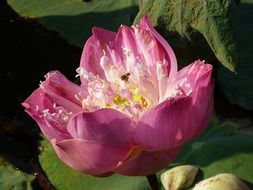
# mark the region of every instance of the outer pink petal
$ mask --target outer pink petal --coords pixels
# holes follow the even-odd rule
[[[142,28],[147,29],[156,39],[159,42],[163,49],[162,51],[166,52],[165,56],[166,56],[165,58],[168,63],[167,69],[168,67],[168,72],[169,76],[172,76],[176,74],[177,70],[177,62],[176,57],[173,50],[172,49],[168,43],[153,27],[150,22],[150,21],[147,16],[143,16],[141,19],[139,26]]]
[[[142,152],[138,155],[128,160],[118,167],[115,171],[120,174],[124,175],[135,176],[145,176],[153,174],[159,171],[163,168],[169,163],[174,160],[179,153],[182,147],[175,147],[173,148],[160,150],[152,151],[144,151]]]
[[[198,60],[193,63],[183,68],[172,78],[170,78],[170,84],[169,82],[168,86],[174,86],[174,84],[179,84],[179,85],[184,91],[187,94],[191,93],[192,91],[196,89],[200,86],[207,86],[209,82],[211,79],[210,78],[212,70],[212,65],[208,64],[206,64],[202,61]]]
[[[31,96],[26,99],[22,104],[26,109],[25,111],[36,121],[45,137],[48,139],[54,139],[52,138],[59,139],[70,138],[70,136],[67,131],[63,126],[59,126],[59,124],[55,122],[47,121],[43,116],[42,118],[43,113],[41,112],[45,109],[47,109],[51,110],[53,105],[52,104],[48,97],[41,88],[38,88],[37,90],[33,92]]]
[[[82,88],[74,83],[68,80],[63,74],[58,71],[51,71],[45,75],[46,79],[47,80],[43,82],[43,87],[46,88],[48,88],[61,96],[79,105],[80,105],[80,101],[75,98],[75,95],[79,93],[82,93],[83,96],[86,96],[88,94],[87,90]],[[44,89],[46,90],[48,89]]]
[[[83,139],[99,143],[107,144],[122,145],[128,147],[133,143],[131,138],[133,127],[132,122],[130,118],[124,114],[116,110],[110,109],[101,109],[94,112],[85,112],[79,113],[73,116],[70,120],[68,124],[67,129],[73,138]]]
[[[209,119],[211,116],[213,109],[213,84],[214,82],[212,76],[211,78],[212,67],[210,64],[206,64],[200,60],[196,61],[192,64],[187,66],[178,72],[176,76],[177,80],[181,80],[187,78],[186,82],[190,84],[191,88],[191,92],[190,95],[192,98],[192,104],[194,108],[192,111],[192,115],[194,115],[193,119],[200,122],[201,124],[200,125],[196,125],[195,130],[196,131],[191,131],[189,132],[188,136],[190,139],[195,137],[201,132],[205,129],[203,126],[207,126]],[[189,89],[187,84],[186,86],[182,86],[182,87],[186,93]],[[194,132],[199,131],[198,133]]]
[[[92,74],[97,75],[102,78],[105,78],[103,70],[100,65],[100,60],[102,56],[103,56],[105,52],[108,54],[107,50],[111,48],[113,46],[116,33],[106,30],[99,28],[93,28],[92,33],[93,31],[93,34],[87,41],[84,46],[81,58],[80,66],[89,72],[94,73]],[[116,59],[117,55],[114,55],[114,52],[110,52],[109,54],[110,56],[110,53],[113,54],[112,57]]]
[[[194,87],[189,95],[181,95],[174,98],[171,98],[158,105],[145,113],[144,114],[138,123],[135,134],[135,139],[136,143],[151,148],[164,148],[172,146],[180,145],[189,140],[193,138],[199,134],[205,129],[207,125],[213,109],[213,97],[212,93],[213,89],[213,82],[211,78],[211,70],[202,70],[202,74],[195,75],[196,79],[192,81],[194,81]],[[188,73],[189,77],[191,75]]]
[[[41,84],[41,88],[48,96],[52,103],[56,103],[58,105],[56,106],[61,106],[69,112],[77,113],[78,112],[83,111],[80,101],[78,101],[75,97],[76,94],[77,96],[80,92],[83,96],[86,96],[87,92],[79,86],[71,82],[63,75],[58,71],[51,71],[45,76],[46,80]]]
[[[91,175],[98,176],[104,175],[111,171],[113,171],[121,162],[125,160],[131,149],[131,146],[124,145],[120,144],[110,144],[93,141],[89,141],[81,139],[68,139],[70,140],[65,140],[57,142],[53,140],[51,141],[58,156],[62,160],[68,165],[74,169]]]
[[[37,90],[33,92],[33,93],[22,105],[26,108],[26,112],[33,118],[35,119],[44,135],[49,139],[57,138],[56,139],[70,138],[70,136],[66,129],[66,126],[62,122],[52,119],[43,116],[43,110],[49,110],[49,113],[53,113],[57,111],[53,107],[54,102],[57,106],[62,107],[69,112],[75,113],[83,111],[79,101],[74,96],[80,92],[85,96],[86,92],[84,89],[66,79],[67,78],[58,71],[53,71],[45,75],[46,79]]]
[[[66,142],[62,141],[56,144],[55,148],[60,158],[67,164],[77,170],[93,175],[102,175],[105,173],[112,171],[126,159],[130,153],[133,147],[131,135],[133,127],[131,119],[119,111],[111,109],[102,109],[94,112],[85,112],[74,115],[69,121],[67,129],[74,139]]]
[[[134,132],[135,138],[135,143],[141,145],[150,149],[160,149],[177,146],[181,144],[183,140],[182,133],[182,129],[189,127],[193,127],[188,125],[188,120],[186,119],[190,119],[193,117],[190,115],[188,116],[187,114],[192,114],[189,112],[192,102],[191,97],[182,96],[178,97],[169,99],[147,111],[141,118],[138,122],[135,133]]]
[[[37,123],[39,125],[40,129],[44,135],[48,140],[54,139],[61,140],[66,139],[70,139],[71,137],[64,126],[59,123],[55,121],[50,121],[45,119],[41,120],[37,120],[39,119],[33,117]]]

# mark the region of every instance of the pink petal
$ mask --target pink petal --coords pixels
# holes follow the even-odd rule
[[[144,63],[148,66],[151,76],[150,75],[151,79],[155,85],[156,86],[158,81],[159,76],[157,75],[168,75],[166,68],[163,73],[157,73],[158,62],[163,62],[166,58],[166,53],[163,48],[151,32],[141,27],[135,27],[134,30],[136,43],[143,58]],[[166,65],[169,62],[165,62]],[[164,67],[167,68],[167,66]]]
[[[45,76],[46,80],[42,83],[41,88],[48,96],[52,103],[56,103],[58,105],[56,106],[61,106],[63,107],[70,112],[76,113],[82,111],[81,102],[74,97],[80,93],[84,96],[86,96],[87,92],[87,91],[83,89],[79,86],[71,82],[63,75],[58,71],[51,71]]]
[[[186,74],[190,77],[192,82],[193,88],[188,96],[184,95],[180,95],[173,98],[169,98],[160,104],[149,110],[144,114],[138,123],[135,133],[135,142],[145,147],[152,148],[163,148],[180,145],[193,138],[202,132],[206,128],[213,109],[213,98],[212,94],[213,88],[213,82],[211,78],[211,69],[205,69],[200,70],[200,73],[195,74],[195,79],[191,72]],[[185,68],[185,72],[190,66]],[[206,66],[209,68],[211,66]],[[191,71],[195,71],[194,69]]]
[[[156,75],[155,70],[157,62],[158,61],[162,61],[165,57],[163,50],[159,45],[157,41],[153,35],[148,31],[140,27],[133,27],[121,26],[118,32],[115,40],[115,44],[114,48],[120,56],[124,63],[125,64],[129,64],[127,61],[128,57],[123,53],[125,48],[125,50],[129,50],[134,54],[135,60],[134,59],[136,65],[137,62],[142,62],[142,64],[147,64],[148,68]]]
[[[115,43],[114,48],[120,56],[123,61],[125,58],[123,51],[123,47],[124,48],[131,50],[136,56],[140,56],[141,54],[141,52],[140,52],[137,44],[136,41],[134,32],[132,28],[123,25],[120,27],[115,39]]]
[[[112,171],[127,158],[132,149],[132,130],[133,128],[131,119],[119,111],[111,109],[103,109],[93,112],[85,112],[77,114],[70,119],[67,129],[71,135],[75,139],[67,142],[62,141],[56,144],[58,148],[55,148],[60,158],[64,160],[65,163],[78,170],[93,175],[100,175]]]
[[[118,32],[115,40],[115,44],[114,48],[118,53],[121,56],[122,60],[126,59],[123,53],[123,49],[125,48],[132,51],[137,59],[139,58],[144,63],[142,64],[146,64],[150,67],[156,66],[156,62],[158,61],[162,61],[166,58],[164,49],[150,31],[145,28],[139,27],[133,27],[121,26]]]
[[[163,47],[160,44],[152,33],[144,28],[140,27],[135,27],[134,29],[134,33],[137,46],[142,54],[146,64],[150,66],[148,67],[156,67],[158,61],[162,61],[166,58],[165,56],[166,52],[165,52]]]
[[[148,69],[151,74],[152,79],[150,80],[154,82],[155,85],[157,83],[156,68],[156,61],[162,61],[163,59],[163,51],[159,52],[159,47],[157,47],[157,45],[156,41],[152,35],[149,32],[142,29],[141,28],[135,29],[133,27],[121,26],[118,32],[115,40],[115,44],[114,48],[115,50],[121,58],[123,63],[125,67],[128,71],[133,71],[133,68],[136,67],[138,62],[142,64],[146,64]]]
[[[175,75],[173,79],[171,79],[169,86],[173,86],[173,84],[179,84],[180,87],[182,87],[185,93],[188,94],[195,89],[196,89],[200,86],[207,86],[209,82],[211,79],[210,78],[212,70],[212,65],[208,64],[206,64],[202,61],[198,60],[193,63],[183,68]]]
[[[67,131],[63,126],[59,126],[59,124],[51,121],[47,121],[43,116],[42,118],[42,111],[46,109],[52,110],[53,105],[46,94],[45,94],[41,88],[39,88],[33,92],[31,96],[26,99],[22,104],[26,109],[25,111],[36,121],[45,137],[50,140],[54,138],[57,139],[71,138]]]
[[[177,62],[176,57],[173,50],[172,49],[166,40],[155,30],[150,22],[150,21],[147,16],[143,16],[141,19],[139,26],[144,29],[148,30],[156,39],[159,42],[159,46],[163,48],[160,48],[163,50],[160,50],[165,52],[165,59],[168,63],[168,67],[167,65],[168,71],[168,75],[171,76],[175,75],[177,71]]]
[[[84,110],[82,108],[79,101],[75,97],[80,91],[84,96],[87,92],[77,85],[67,80],[65,76],[58,71],[53,71],[46,74],[46,79],[41,85],[41,87],[36,90],[22,105],[26,107],[26,111],[29,115],[35,119],[44,135],[49,139],[57,138],[56,139],[70,138],[70,136],[66,129],[66,124],[59,120],[51,118],[45,117],[43,111],[47,109],[50,114],[52,114],[56,112],[53,105],[54,103],[57,106],[61,107],[69,112],[76,113]]]
[[[159,90],[159,95],[162,99],[165,92],[168,77],[160,77],[163,76],[167,76],[176,74],[177,70],[177,66],[175,54],[169,45],[155,30],[151,25],[147,18],[143,17],[141,21],[140,26],[133,27],[121,26],[119,30],[115,39],[115,44],[114,48],[115,50],[121,58],[123,63],[128,71],[133,71],[132,67],[137,67],[137,63],[145,64],[147,67],[150,74],[149,78],[153,83],[154,86],[158,86]],[[160,69],[162,68],[162,72],[157,72],[159,66]],[[163,65],[162,67],[159,65]]]
[[[37,120],[39,119],[33,117],[37,123],[39,125],[40,129],[45,137],[49,140],[54,139],[61,140],[66,139],[70,139],[71,137],[64,126],[55,121],[49,121],[45,119],[41,120]]]
[[[203,132],[206,128],[212,115],[213,111],[213,85],[214,85],[213,81],[209,81],[207,88],[203,87],[200,88],[196,91],[192,93],[193,101],[193,105],[195,108],[192,113],[197,115],[194,115],[194,119],[200,123],[200,124],[195,127],[195,131],[191,131],[191,132],[188,136],[189,139],[193,139],[194,138]],[[202,119],[197,117],[201,115],[202,115]],[[186,130],[185,133],[187,132]]]
[[[102,47],[97,47],[98,49],[102,49],[104,55],[105,52],[105,57],[106,55],[109,59],[112,65],[115,64],[122,64],[119,55],[114,51],[113,47],[115,43],[115,41],[116,33],[114,32],[99,28],[95,27],[92,30],[94,38],[99,41],[100,41],[100,46]]]
[[[93,31],[93,34],[87,41],[84,46],[81,58],[80,66],[89,72],[94,73],[92,74],[97,75],[101,78],[105,78],[103,70],[100,65],[100,60],[104,53],[110,51],[109,49],[114,45],[114,39],[116,35],[116,33],[99,28],[93,28],[92,33]],[[113,54],[112,55],[113,59],[117,59],[117,54],[116,56],[114,52],[110,52],[109,55]]]
[[[169,163],[174,160],[179,153],[182,147],[174,147],[172,148],[167,149],[152,151],[144,151],[132,158],[128,160],[118,167],[115,171],[120,174],[124,175],[133,176],[145,176],[153,174],[159,171],[163,168]]]
[[[116,33],[114,32],[103,29],[102,28],[94,27],[93,29],[92,27],[92,32],[94,37],[100,41],[103,45],[108,45],[109,47],[113,46],[116,35]]]
[[[175,98],[171,98],[145,112],[138,122],[135,133],[134,132],[135,138],[135,143],[141,145],[150,149],[161,149],[176,146],[181,144],[183,139],[182,134],[182,129],[188,127],[188,123],[187,118],[191,119],[191,115],[187,116],[192,103],[191,97],[181,96]]]
[[[67,127],[68,132],[72,135],[73,138],[83,139],[99,143],[106,144],[122,145],[127,147],[132,144],[132,140],[131,136],[132,134],[133,126],[132,122],[130,118],[124,114],[116,110],[110,109],[101,109],[94,112],[85,112],[79,113],[73,116],[70,120]]]
[[[51,102],[45,94],[43,90],[40,88],[36,89],[22,104],[26,109],[26,111],[27,111],[34,116],[38,117],[39,115],[39,110],[41,111],[48,108],[48,107],[50,108],[52,107],[52,103]]]
[[[75,97],[76,94],[81,93],[82,93],[83,96],[87,96],[88,93],[86,89],[84,89],[80,88],[80,86],[68,80],[63,74],[58,71],[52,71],[48,73],[47,73],[45,77],[46,77],[46,81],[43,84],[44,87],[49,88],[53,91],[54,91],[61,96],[79,105],[80,105],[80,101],[78,101]]]
[[[121,162],[125,160],[128,154],[131,149],[131,146],[119,144],[115,144],[105,143],[95,141],[91,141],[80,139],[68,139],[70,140],[65,140],[57,142],[54,140],[51,141],[56,152],[60,159],[64,161],[68,165],[74,169],[91,175],[97,176],[101,176],[111,175],[107,172],[113,171]]]

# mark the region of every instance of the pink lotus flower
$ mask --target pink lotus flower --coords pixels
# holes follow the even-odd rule
[[[173,51],[169,45],[155,30],[151,25],[147,17],[143,16],[139,26],[127,27],[122,25],[117,33],[98,28],[93,28],[93,35],[89,38],[84,47],[80,66],[77,70],[81,80],[81,87],[67,80],[59,71],[49,72],[45,77],[46,79],[40,86],[23,104],[28,114],[35,119],[46,138],[50,140],[59,158],[72,168],[94,176],[108,176],[114,173],[125,175],[148,175],[153,174],[163,168],[177,156],[185,142],[195,137],[205,129],[211,114],[213,102],[212,91],[213,83],[211,77],[212,66],[198,60],[177,72],[177,62]]]

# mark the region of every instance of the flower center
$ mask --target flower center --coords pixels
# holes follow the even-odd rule
[[[126,92],[131,94],[130,97],[126,98],[123,97],[118,94],[116,94],[113,98],[113,103],[121,108],[121,110],[124,110],[126,106],[134,105],[132,104],[134,103],[136,105],[140,106],[140,108],[144,108],[142,109],[148,108],[148,103],[147,101],[143,96],[139,95],[133,91],[130,91]]]
[[[76,95],[76,98],[80,101],[83,108],[88,111],[94,111],[98,109],[105,108],[109,108],[116,109],[126,114],[135,119],[139,118],[143,112],[158,102],[158,95],[155,83],[152,79],[151,74],[147,65],[143,63],[141,59],[134,55],[132,51],[126,48],[122,47],[124,54],[126,57],[124,64],[118,63],[112,63],[109,58],[104,51],[104,55],[100,59],[100,66],[102,67],[105,77],[97,76],[81,67],[77,69],[78,75],[76,76],[80,76],[83,82],[83,86],[88,89],[88,96],[84,97],[80,94]]]

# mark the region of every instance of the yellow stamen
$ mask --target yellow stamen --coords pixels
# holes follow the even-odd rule
[[[145,99],[144,97],[143,99],[143,96],[137,94],[136,92],[132,91],[133,97],[134,102],[139,103],[142,107],[147,108],[148,107],[148,103]]]
[[[116,95],[113,97],[113,100],[114,104],[118,105],[116,106],[129,105],[129,101],[127,99],[120,97],[122,96]]]

